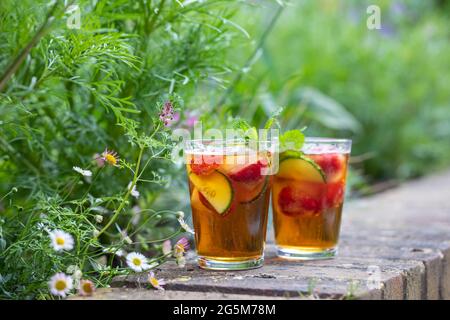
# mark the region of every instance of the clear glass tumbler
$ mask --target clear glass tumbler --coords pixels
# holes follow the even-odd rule
[[[273,222],[278,256],[283,258],[304,260],[330,258],[336,254],[340,228],[343,205],[349,156],[351,149],[351,140],[319,138],[307,138],[302,150],[287,150],[280,153],[279,171],[274,177],[272,193]]]
[[[264,251],[272,177],[269,172],[272,165],[273,143],[268,141],[251,142],[238,140],[191,140],[186,142],[185,152],[187,173],[189,181],[190,198],[198,259],[199,266],[205,269],[224,270],[236,270],[256,268],[262,265],[264,258]]]

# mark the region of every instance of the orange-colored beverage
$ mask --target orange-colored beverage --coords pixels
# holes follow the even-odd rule
[[[317,139],[307,139],[304,152],[287,151],[280,154],[280,161],[279,170],[274,179],[273,186],[272,199],[275,235],[275,240],[280,257],[295,259],[314,259],[330,257],[336,255],[344,198],[348,162],[351,142],[347,140],[329,140]]]
[[[271,153],[267,151],[259,151],[251,155],[245,155],[248,150],[245,146],[228,146],[224,152],[215,153],[206,151],[196,152],[186,152],[186,165],[189,182],[190,195],[197,253],[199,257],[198,262],[201,267],[209,269],[245,269],[258,267],[262,264],[265,241],[272,176],[263,174],[264,169],[268,169],[271,164]]]

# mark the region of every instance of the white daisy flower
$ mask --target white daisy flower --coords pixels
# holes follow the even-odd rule
[[[65,297],[69,293],[73,286],[73,281],[71,277],[66,275],[63,273],[56,273],[56,274],[52,276],[49,282],[49,288],[51,293],[58,296]]]
[[[136,189],[136,185],[135,184],[131,190],[131,193],[130,193],[133,197],[138,198],[140,195],[139,191]],[[130,189],[132,184],[132,182],[130,182],[127,187],[127,189]]]
[[[159,290],[164,290],[164,288],[162,286],[166,284],[165,280],[163,279],[157,279],[152,271],[151,273],[150,271],[149,275],[148,280],[151,285],[155,288]]]
[[[194,230],[186,223],[182,217],[179,217],[178,220],[179,223],[182,228],[187,232],[193,234],[195,234]]]
[[[54,230],[49,233],[52,243],[53,248],[57,251],[64,250],[72,250],[74,246],[74,241],[73,236],[68,233],[64,231],[57,229],[55,230]]]
[[[122,249],[120,249],[116,251],[115,254],[119,257],[123,257],[125,255],[125,251]]]
[[[125,255],[125,251],[116,247],[107,247],[109,248],[104,248],[103,251],[105,253],[113,254],[119,257],[123,257]]]
[[[92,281],[88,280],[81,280],[78,291],[80,296],[92,296],[95,290],[95,286]]]
[[[74,165],[73,170],[79,173],[83,176],[87,177],[91,177],[92,176],[92,172],[89,170],[85,170],[79,167],[75,166]]]
[[[151,266],[148,263],[147,258],[143,255],[139,253],[135,252],[132,252],[127,255],[126,260],[127,263],[130,268],[135,271],[138,272],[144,271],[150,269]]]

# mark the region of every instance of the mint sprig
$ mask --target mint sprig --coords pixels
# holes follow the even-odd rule
[[[286,132],[280,136],[280,145],[281,151],[290,150],[300,150],[303,146],[305,139],[305,137],[301,130],[291,130]]]
[[[256,128],[257,127],[251,126],[246,120],[239,118],[237,118],[232,121],[232,125],[233,129],[242,131],[243,137],[246,140],[258,140],[258,132]]]
[[[278,120],[279,117],[284,109],[284,107],[279,107],[271,116],[266,122],[264,129],[268,130],[272,128],[275,125],[278,129],[280,128],[280,124]]]

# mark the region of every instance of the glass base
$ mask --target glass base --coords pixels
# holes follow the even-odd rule
[[[198,256],[198,264],[202,269],[213,270],[246,270],[258,268],[262,266],[264,261],[264,257],[257,258],[248,260],[238,261],[223,261],[215,259],[205,258],[207,257]]]
[[[283,248],[277,246],[277,256],[281,258],[292,260],[311,260],[330,259],[337,255],[339,249],[336,247],[320,250],[305,250],[297,249]]]

